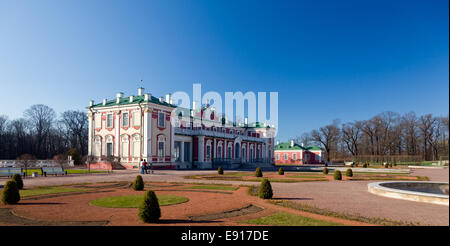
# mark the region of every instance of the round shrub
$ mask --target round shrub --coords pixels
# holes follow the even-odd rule
[[[323,174],[328,174],[328,172],[329,172],[327,168],[325,167],[323,170]]]
[[[346,172],[346,176],[348,177],[352,177],[353,175],[352,169],[347,169]]]
[[[342,175],[340,171],[338,170],[337,169],[334,173],[334,179],[337,180],[342,180]]]
[[[259,189],[258,196],[263,199],[271,199],[273,195],[273,193],[271,185],[269,180],[267,179],[263,179],[263,181],[262,181]]]
[[[144,182],[141,175],[138,175],[135,180],[133,184],[133,189],[137,191],[139,190],[143,190],[144,188]]]
[[[20,195],[18,187],[16,182],[12,180],[8,181],[7,181],[2,191],[2,196],[1,198],[3,203],[6,204],[15,204],[19,202],[20,200]]]
[[[15,174],[12,176],[12,180],[16,182],[17,186],[17,187],[19,190],[23,189],[24,186],[22,178],[20,174]]]
[[[363,168],[367,168],[369,166],[367,164],[363,164]]]
[[[139,208],[139,218],[146,223],[157,222],[161,216],[161,213],[159,203],[154,191],[149,190],[145,193],[144,200],[140,207]]]
[[[223,169],[220,165],[218,169],[218,174],[221,175],[225,174],[224,173]]]
[[[280,167],[278,171],[279,176],[280,175],[284,175],[284,170]]]
[[[387,164],[384,165],[385,168],[389,168],[389,165]]]
[[[263,175],[261,170],[262,169],[258,167],[257,169],[256,167],[255,176],[258,177],[262,177]]]
[[[392,163],[390,163],[389,166],[391,169],[393,167]]]

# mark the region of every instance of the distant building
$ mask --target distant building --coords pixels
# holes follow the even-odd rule
[[[256,163],[274,163],[274,128],[258,122],[250,124],[228,122],[223,115],[215,114],[215,110],[208,105],[202,105],[196,109],[195,102],[192,109],[178,107],[173,104],[169,93],[163,101],[163,97],[157,98],[148,93],[144,94],[144,88],[139,88],[136,96],[123,97],[123,93],[117,93],[116,98],[112,100],[103,99],[102,103],[95,104],[92,100],[88,108],[89,130],[89,144],[88,151],[94,162],[90,167],[97,168],[110,168],[107,160],[114,159],[126,168],[138,168],[140,159],[144,159],[155,168],[167,168],[171,169],[184,168],[216,168],[221,165],[239,166]]]
[[[320,164],[324,163],[323,158],[323,154],[322,150],[318,147],[314,146],[304,146],[296,144],[292,140],[291,143],[280,143],[276,144],[274,149],[275,155],[275,164]]]

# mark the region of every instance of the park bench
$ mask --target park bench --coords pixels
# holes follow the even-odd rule
[[[11,177],[15,174],[21,174],[19,175],[23,176],[25,175],[22,168],[0,168],[0,176],[4,176]]]
[[[59,174],[66,175],[67,175],[67,171],[66,171],[61,167],[41,167],[42,175],[47,176],[47,174],[52,174],[56,176]]]

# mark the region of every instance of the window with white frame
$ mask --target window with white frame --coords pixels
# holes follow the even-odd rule
[[[158,115],[158,127],[165,127],[165,114],[163,112],[159,112]]]
[[[288,154],[284,154],[284,160],[288,160]]]
[[[113,114],[107,114],[106,123],[106,127],[108,128],[112,128],[113,126]]]
[[[293,156],[293,160],[297,160],[297,154],[294,153]]]
[[[276,154],[276,160],[280,160],[280,154]]]
[[[124,112],[122,115],[122,126],[124,127],[128,127],[129,125],[129,114],[128,112]]]
[[[164,157],[164,155],[165,143],[163,139],[160,139],[158,142],[158,157]]]

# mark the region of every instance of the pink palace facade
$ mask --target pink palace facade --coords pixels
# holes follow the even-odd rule
[[[227,121],[222,115],[215,114],[215,110],[207,104],[197,108],[194,101],[192,109],[182,108],[174,105],[168,93],[165,99],[161,97],[157,98],[148,93],[144,93],[144,88],[139,88],[136,96],[123,97],[123,93],[117,93],[116,98],[112,100],[103,99],[101,103],[95,104],[92,100],[88,108],[89,132],[89,141],[88,152],[91,157],[90,168],[95,169],[108,169],[112,168],[111,160],[128,169],[138,168],[140,159],[145,159],[155,169],[163,168],[168,169],[188,169],[195,168],[204,169],[222,167],[234,168],[261,163],[274,163],[274,128],[257,122],[252,124],[235,123]]]

